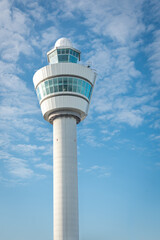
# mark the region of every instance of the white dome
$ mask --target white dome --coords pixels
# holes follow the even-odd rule
[[[71,47],[72,49],[72,44],[70,40],[66,38],[61,38],[57,40],[54,47],[56,48],[57,47]]]

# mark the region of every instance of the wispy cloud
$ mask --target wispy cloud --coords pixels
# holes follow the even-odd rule
[[[142,14],[141,10],[143,2],[143,0],[137,1],[121,1],[121,5],[116,1],[112,1],[108,0],[107,2],[104,0],[98,1],[100,2],[89,0],[85,1],[81,0],[77,3],[78,2],[74,3],[70,0],[63,0],[63,8],[61,4],[60,5],[61,9],[67,18],[71,17],[73,18],[75,17],[74,12],[78,13],[79,12],[83,13],[84,21],[81,23],[86,25],[95,33],[100,35],[109,36],[111,39],[116,40],[121,43],[125,43],[135,38],[139,34],[144,31],[144,25],[142,21]]]
[[[48,171],[52,171],[53,169],[52,165],[50,165],[46,163],[38,163],[40,164],[36,164],[35,167]]]
[[[158,135],[152,134],[150,137],[151,140],[160,140],[160,135]]]
[[[92,166],[84,171],[87,173],[90,173],[98,176],[99,177],[110,177],[111,175],[110,169],[109,169],[103,166],[96,165]]]
[[[27,144],[19,144],[15,145],[12,145],[12,149],[13,151],[17,151],[19,154],[20,152],[23,153],[24,155],[28,154],[26,155],[31,155],[36,151],[44,151],[45,147],[44,146],[40,146]]]
[[[160,167],[160,162],[156,162],[156,164],[154,164],[158,167]]]
[[[9,173],[16,177],[18,177],[24,179],[33,177],[34,173],[32,169],[30,168],[29,167],[26,160],[14,157],[11,157],[4,161],[7,163],[7,167],[9,171]]]
[[[102,146],[103,143],[97,140],[96,134],[93,132],[96,130],[89,128],[84,128],[86,127],[79,129],[78,128],[78,133],[79,137],[83,139],[83,141],[85,141],[90,145],[93,147],[98,147]]]
[[[146,50],[149,54],[149,58],[148,59],[150,67],[152,74],[152,78],[153,82],[155,82],[156,83],[158,88],[159,88],[160,80],[160,67],[159,69],[160,63],[160,43],[159,45],[160,39],[160,30],[156,30],[155,32],[154,30],[153,37],[154,39],[152,43],[148,45],[148,48],[147,46]]]
[[[0,19],[0,42],[2,43],[0,47],[2,59],[9,62],[16,62],[18,59],[21,53],[27,56],[33,53],[34,51],[30,44],[29,43],[26,39],[26,37],[30,35],[30,30],[29,26],[31,22],[27,15],[25,13],[14,7],[12,7],[11,2],[7,0],[2,0],[0,6],[0,10],[1,14]]]

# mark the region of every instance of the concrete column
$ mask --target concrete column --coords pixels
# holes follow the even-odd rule
[[[54,230],[54,240],[78,240],[79,238],[78,210],[78,187],[77,164],[77,150],[76,127],[76,119],[73,117],[62,117],[62,116],[55,119],[53,123],[54,130],[53,139],[53,148],[54,154],[53,156],[54,160],[53,165],[54,163],[54,179],[53,177],[54,185]]]

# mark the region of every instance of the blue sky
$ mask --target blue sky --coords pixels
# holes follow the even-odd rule
[[[19,240],[52,239],[52,126],[43,119],[33,85],[32,78],[35,71],[47,64],[46,52],[52,48],[56,40],[61,37],[67,37],[72,41],[75,47],[81,51],[81,64],[91,63],[93,69],[96,69],[98,75],[90,107],[89,114],[85,121],[77,125],[78,143],[79,202],[80,240],[160,240],[160,234],[159,226],[160,220],[160,80],[160,0],[98,0],[63,0],[43,1],[17,0],[13,1],[0,0],[0,102],[0,141],[1,145],[0,156],[0,239],[7,240],[14,239]]]

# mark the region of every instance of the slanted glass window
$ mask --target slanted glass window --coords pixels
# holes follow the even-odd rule
[[[50,93],[53,93],[53,87],[50,87]]]
[[[47,95],[50,94],[49,88],[46,88]]]
[[[57,79],[58,78],[54,78],[53,81],[53,85],[57,85],[58,84]]]
[[[68,62],[77,63],[77,62],[79,59],[79,53],[73,50],[74,49],[70,49],[66,48],[68,49],[57,49],[53,51],[55,52],[50,53],[48,56],[50,64],[54,64],[60,62]]]
[[[66,85],[67,85],[67,77],[65,78],[63,78],[63,84]]]
[[[37,90],[37,94],[39,102],[40,101],[42,97],[40,93],[40,88],[38,86]]]
[[[79,60],[75,57],[71,55],[69,57],[69,62],[76,63],[77,63],[77,60]]]
[[[77,78],[73,78],[73,84],[76,85],[77,85]]]
[[[58,92],[58,86],[54,86],[54,92]]]
[[[58,61],[61,62],[68,62],[68,55],[59,55],[58,57]]]
[[[67,90],[67,91],[72,92],[72,85],[68,85]]]
[[[73,52],[73,51],[74,50],[70,49],[70,53],[72,56]]]
[[[40,102],[46,95],[52,94],[60,92],[74,92],[82,95],[86,97],[90,100],[90,97],[92,92],[92,88],[91,84],[84,80],[79,78],[71,77],[66,77],[59,77],[50,79],[43,82],[38,85],[36,92],[37,90],[37,95]]]
[[[69,78],[69,84],[72,84],[72,78]]]
[[[48,81],[43,82],[45,83],[45,87],[48,87]]]
[[[53,79],[49,80],[49,86],[52,86],[53,84]]]
[[[78,85],[81,86],[82,82],[82,80],[80,79],[78,79]]]

